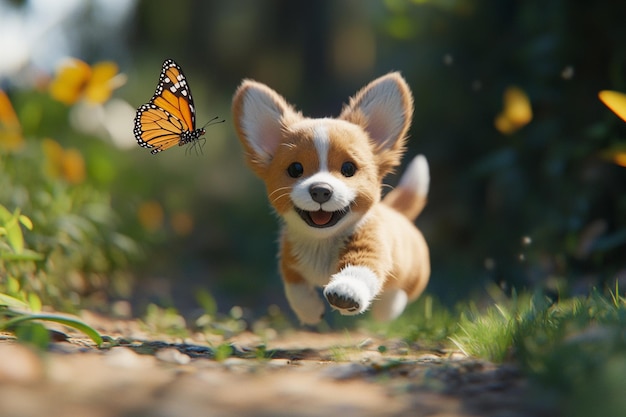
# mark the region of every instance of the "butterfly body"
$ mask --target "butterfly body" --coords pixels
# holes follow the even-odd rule
[[[185,131],[181,136],[180,143],[179,141],[179,146],[182,146],[186,144],[191,143],[198,139],[206,133],[206,130],[202,128],[199,128],[193,131]]]
[[[134,124],[134,135],[139,145],[146,148],[152,148],[151,153],[156,154],[176,145],[181,146],[194,142],[206,133],[205,128],[195,128],[195,110],[190,89],[181,67],[169,58],[163,64],[162,69],[155,93],[150,101],[138,108]]]

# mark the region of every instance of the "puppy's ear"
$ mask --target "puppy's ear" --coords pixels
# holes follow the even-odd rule
[[[301,116],[285,101],[285,99],[273,90],[265,85],[251,80],[244,80],[234,94],[232,109],[234,118],[235,128],[240,140],[245,148],[247,161],[256,173],[262,173],[270,162],[283,135],[283,129]]]
[[[411,92],[406,82],[398,72],[394,72],[381,77],[373,81],[358,92],[355,96],[351,98],[349,103],[342,111],[340,118],[359,125],[367,132],[375,148],[375,153],[378,157],[380,170],[382,175],[387,173],[400,163],[400,159],[403,152],[407,133],[410,126],[413,112],[413,100]]]

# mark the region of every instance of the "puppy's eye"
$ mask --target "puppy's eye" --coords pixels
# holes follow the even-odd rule
[[[303,175],[304,169],[301,163],[297,162],[293,162],[288,166],[287,171],[288,175],[293,178],[297,178]]]
[[[341,174],[345,177],[351,177],[355,174],[357,169],[355,164],[352,162],[347,161],[349,162],[344,162],[341,167]]]

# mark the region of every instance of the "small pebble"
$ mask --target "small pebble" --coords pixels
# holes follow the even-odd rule
[[[111,366],[122,368],[136,369],[141,368],[147,368],[153,364],[154,360],[153,356],[139,355],[129,348],[123,347],[115,347],[106,352],[106,363]]]
[[[329,367],[323,371],[323,375],[332,379],[343,380],[359,377],[364,375],[368,373],[372,368],[368,366],[357,363],[348,363],[346,364],[334,365]]]
[[[442,361],[442,357],[432,354],[422,354],[416,359],[420,362],[425,363],[438,363]]]
[[[458,361],[467,359],[468,357],[467,355],[461,352],[452,352],[449,357],[448,359],[452,361]]]
[[[288,359],[272,359],[268,361],[268,363],[269,367],[276,368],[282,368],[288,366],[293,365],[292,361]]]
[[[188,364],[192,359],[187,355],[182,353],[178,350],[174,348],[166,348],[158,351],[155,355],[157,359],[164,362],[182,365]]]

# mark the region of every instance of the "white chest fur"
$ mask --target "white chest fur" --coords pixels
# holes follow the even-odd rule
[[[339,254],[345,242],[345,238],[334,237],[327,239],[300,239],[287,236],[291,244],[292,254],[297,260],[296,268],[303,278],[312,285],[321,287],[327,284],[331,275],[337,272],[337,265]]]

